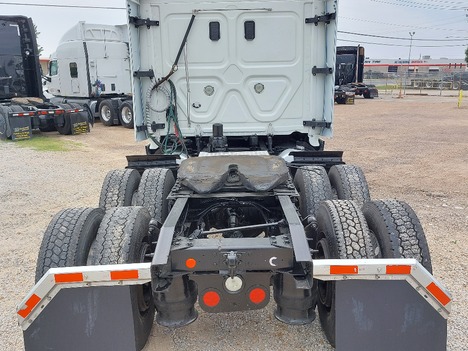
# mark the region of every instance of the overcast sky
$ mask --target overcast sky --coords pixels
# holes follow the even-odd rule
[[[423,55],[429,55],[433,58],[464,58],[464,51],[468,44],[468,5],[468,0],[339,0],[338,45],[355,45],[360,44],[366,48],[366,56],[373,58],[398,58],[407,59],[409,55],[410,33],[415,31],[411,57],[418,58]],[[91,9],[33,6],[31,4],[55,4],[102,7],[125,7],[125,0],[21,0],[0,0],[0,14],[25,15],[31,17],[41,33],[37,41],[44,49],[43,56],[48,57],[55,49],[63,33],[79,21],[86,21],[90,23],[113,24],[122,24],[126,22],[124,9]],[[24,3],[28,6],[10,5],[6,3]]]

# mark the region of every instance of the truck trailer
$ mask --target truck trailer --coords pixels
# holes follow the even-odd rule
[[[127,128],[133,128],[133,114],[131,78],[127,28],[127,25],[110,25],[92,24],[81,21],[74,26],[63,35],[56,50],[51,56],[46,84],[48,92],[55,96],[54,101],[63,102],[71,102],[81,104],[95,117],[99,117],[103,124],[107,126],[121,124]]]
[[[338,350],[445,350],[451,295],[432,274],[431,258],[424,232],[415,212],[404,201],[372,199],[365,176],[358,166],[343,163],[343,151],[326,151],[323,139],[332,136],[337,0],[258,1],[193,1],[127,0],[136,140],[149,140],[144,154],[127,156],[128,167],[110,171],[105,178],[97,207],[60,210],[47,227],[37,258],[36,284],[16,308],[23,332],[26,351],[46,350],[142,350],[155,320],[161,327],[181,328],[197,320],[198,313],[225,313],[260,309],[275,303],[275,319],[289,325],[308,325],[318,317],[327,340]]]
[[[10,139],[14,140],[29,139],[34,129],[39,129],[44,132],[57,130],[61,134],[77,134],[89,132],[89,123],[88,113],[80,105],[72,103],[54,103],[46,99],[43,94],[42,87],[41,71],[34,27],[31,19],[23,16],[0,16],[0,139]]]

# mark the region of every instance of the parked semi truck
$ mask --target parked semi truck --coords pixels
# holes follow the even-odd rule
[[[14,140],[29,139],[34,129],[39,129],[44,132],[57,130],[61,134],[76,134],[89,132],[89,121],[88,114],[80,105],[72,103],[52,103],[45,98],[42,91],[41,71],[34,27],[31,19],[23,16],[0,16],[0,139],[10,139]]]
[[[336,90],[338,93],[342,91],[349,91],[368,99],[371,99],[378,96],[378,91],[375,85],[363,83],[363,78],[365,55],[364,47],[360,46],[338,46],[336,54],[337,55],[336,64],[335,82]],[[346,103],[342,98],[337,103]]]
[[[114,26],[79,22],[63,35],[55,52],[51,56],[46,86],[49,93],[55,96],[54,101],[79,103],[91,112],[95,117],[99,117],[103,124],[107,126],[121,124],[127,128],[133,128],[133,107],[132,103],[130,63],[126,25],[118,25]]]
[[[209,313],[255,310],[274,303],[276,320],[289,325],[305,325],[313,322],[317,311],[325,336],[337,350],[446,350],[447,320],[451,306],[451,295],[432,275],[431,259],[423,229],[412,207],[399,200],[372,200],[363,171],[357,166],[344,163],[341,151],[325,151],[323,139],[332,136],[337,1],[238,1],[187,1],[127,0],[136,139],[149,141],[145,154],[127,156],[128,168],[110,171],[105,178],[97,207],[64,209],[55,216],[44,233],[36,268],[36,284],[18,306],[18,319],[24,332],[25,350],[139,350],[144,347],[155,319],[161,327],[184,327],[197,319],[199,309]]]

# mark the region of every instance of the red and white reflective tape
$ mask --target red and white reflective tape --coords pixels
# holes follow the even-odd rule
[[[151,281],[150,267],[152,263],[138,263],[134,264],[105,265],[101,266],[82,266],[76,267],[54,268],[50,269],[38,282],[27,296],[17,307],[17,311],[19,323],[23,330],[26,330],[57,293],[64,288],[100,286],[131,285],[144,284]]]
[[[19,113],[13,113],[12,116],[15,117],[27,117],[34,116],[35,114],[35,112],[23,112]]]
[[[339,280],[405,280],[423,297],[427,300],[430,305],[446,319],[450,313],[452,299],[450,293],[415,259],[357,259],[337,260],[313,260],[313,274],[315,279],[328,281]]]
[[[313,260],[313,275],[315,279],[331,281],[354,279],[361,280],[406,280],[437,312],[447,319],[451,309],[451,296],[443,286],[415,259],[367,259],[345,260],[324,260]],[[25,331],[57,293],[64,288],[145,284],[151,281],[151,275],[150,271],[151,263],[137,263],[131,264],[53,268],[46,273],[17,307],[17,312],[20,326]]]
[[[75,113],[82,112],[85,110],[83,109],[69,109],[65,111],[68,113]]]
[[[39,115],[60,115],[64,113],[66,111],[64,110],[61,109],[57,110],[38,110],[37,113]]]

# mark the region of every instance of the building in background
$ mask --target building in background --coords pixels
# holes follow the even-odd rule
[[[42,75],[46,75],[48,71],[48,67],[50,60],[49,58],[41,57],[40,58],[40,64],[42,72]]]
[[[379,84],[392,84],[405,85],[409,87],[419,88],[456,89],[462,88],[465,89],[468,85],[468,74],[467,63],[462,59],[449,59],[447,58],[433,59],[429,56],[423,56],[418,59],[411,59],[411,63],[406,59],[372,59],[367,57],[364,62],[364,79],[369,80],[380,80]]]

